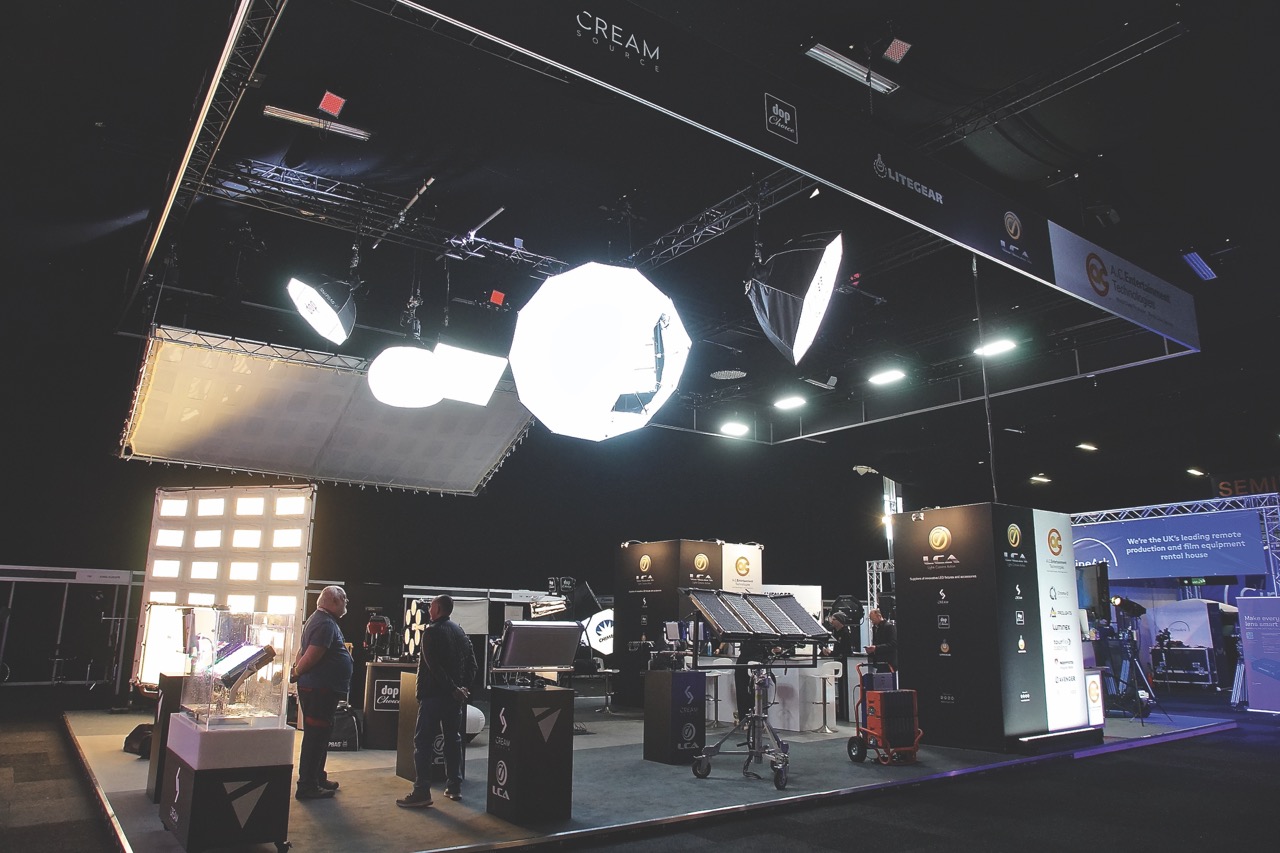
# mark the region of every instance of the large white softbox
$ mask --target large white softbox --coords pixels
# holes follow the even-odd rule
[[[598,441],[641,428],[674,393],[692,345],[672,302],[636,270],[590,263],[547,279],[519,313],[509,358],[520,401],[554,433]]]
[[[830,240],[808,238],[790,243],[754,274],[747,287],[748,296],[765,336],[794,364],[798,364],[814,341],[834,291],[843,251],[841,234]]]

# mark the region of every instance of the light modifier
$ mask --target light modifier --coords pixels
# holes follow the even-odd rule
[[[354,327],[356,315],[355,302],[351,286],[344,282],[330,281],[314,287],[296,278],[291,278],[287,286],[287,291],[298,312],[318,334],[339,346],[346,341]]]
[[[1095,452],[1099,449],[1097,446],[1091,443],[1085,442],[1076,445],[1077,449],[1080,449],[1091,452]]]
[[[1193,476],[1201,477],[1208,476],[1205,472],[1193,467],[1186,469],[1187,473]]]
[[[673,303],[636,270],[590,262],[547,279],[518,314],[509,359],[520,402],[553,432],[597,442],[644,426],[676,390],[692,345]]]
[[[1016,348],[1016,343],[1007,339],[1000,339],[986,344],[974,350],[974,353],[981,356],[988,356],[1000,354],[1010,351]]]
[[[723,434],[735,437],[745,436],[750,430],[748,425],[739,421],[731,420],[721,425],[720,430]]]
[[[436,370],[443,397],[480,406],[487,404],[507,367],[507,359],[475,352],[443,343],[438,343],[434,351]]]
[[[898,369],[889,369],[872,375],[868,379],[869,383],[880,385],[887,384],[898,381],[905,378],[905,372]]]
[[[791,242],[756,270],[747,285],[747,294],[762,330],[770,341],[795,364],[799,363],[814,341],[835,289],[835,282],[843,255],[842,235],[838,234],[829,241],[821,239],[806,239]]]
[[[368,369],[367,378],[372,395],[383,404],[401,408],[425,408],[440,402],[443,397],[443,387],[434,353],[419,345],[401,345],[387,348],[373,360]]]
[[[1052,482],[1052,480],[1046,476],[1042,474],[1038,474],[1030,477],[1030,481],[1034,483],[1042,484],[1046,484]]]
[[[899,88],[898,84],[839,52],[821,43],[816,43],[806,51],[806,55],[863,84],[882,94],[890,94]]]

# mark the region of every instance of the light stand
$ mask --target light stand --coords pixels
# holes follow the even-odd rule
[[[762,665],[755,663],[749,664],[753,706],[752,711],[743,718],[738,719],[733,728],[716,743],[706,747],[693,760],[693,774],[699,778],[705,778],[710,774],[712,757],[719,754],[744,755],[743,777],[761,779],[760,775],[750,769],[752,764],[761,764],[767,755],[773,774],[775,788],[782,790],[787,784],[789,745],[781,739],[768,719],[770,685],[777,683],[771,669],[774,655]],[[746,751],[723,750],[722,745],[740,732],[746,734],[746,741],[737,745],[746,747]]]

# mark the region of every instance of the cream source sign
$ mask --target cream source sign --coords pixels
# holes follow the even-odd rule
[[[635,62],[639,65],[657,73],[661,50],[660,45],[649,43],[646,38],[615,22],[611,21],[589,11],[580,11],[575,18],[577,36],[604,50],[619,55],[625,60]]]

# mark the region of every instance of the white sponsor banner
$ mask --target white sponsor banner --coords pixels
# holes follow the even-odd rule
[[[1199,352],[1200,344],[1193,298],[1190,294],[1050,221],[1049,226],[1054,276],[1057,288]]]
[[[756,544],[743,544],[723,543],[722,548],[722,589],[742,593],[761,591],[762,579],[762,558],[763,546]]]
[[[1036,542],[1036,560],[1041,612],[1041,625],[1047,720],[1048,731],[1052,732],[1086,725],[1088,720],[1081,638],[1077,614],[1078,602],[1070,517],[1065,514],[1034,509],[1034,523]]]

